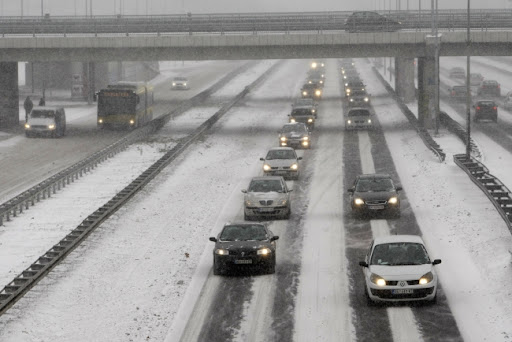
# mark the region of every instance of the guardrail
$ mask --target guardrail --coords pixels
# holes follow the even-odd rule
[[[145,33],[179,33],[183,34],[206,33],[215,33],[222,34],[230,32],[272,32],[315,31],[320,32],[345,30],[345,20],[354,12],[342,11],[336,12],[280,13],[267,13],[209,14],[159,15],[149,16],[110,16],[76,17],[60,16],[14,17],[0,17],[0,35],[22,34],[26,35],[53,34],[65,35],[70,34],[122,34],[127,35]],[[508,29],[512,28],[512,9],[503,9],[501,10],[472,10],[470,20],[471,30],[483,30]],[[401,23],[401,29],[410,30],[430,30],[432,23],[430,9],[421,11],[376,11],[380,14]],[[439,10],[438,15],[438,29],[444,31],[467,29],[467,12],[462,10]]]
[[[457,122],[450,117],[446,112],[440,111],[439,115],[440,123],[443,125],[451,132],[461,139],[464,144],[467,145],[467,131]],[[481,153],[477,145],[474,140],[470,136],[470,146],[471,154],[477,158],[481,158]]]
[[[391,95],[398,104],[401,110],[406,117],[410,123],[418,133],[418,134],[426,146],[436,155],[440,162],[445,161],[446,153],[442,149],[438,143],[433,139],[428,131],[423,127],[421,127],[418,120],[401,98],[397,96],[394,90],[391,86],[382,76],[375,67],[372,67],[373,71],[384,85],[389,94]]]
[[[150,124],[135,130],[124,137],[105,148],[61,171],[0,205],[0,226],[3,225],[4,220],[9,221],[38,202],[42,200],[50,197],[70,183],[81,177],[102,162],[122,151],[128,146],[158,129],[167,123],[171,118],[180,114],[192,107],[202,102],[212,94],[226,84],[237,75],[247,69],[256,62],[251,63],[247,63],[231,72],[208,89],[200,93],[188,100],[181,103],[176,109],[153,120]]]
[[[271,67],[256,80],[248,86],[233,99],[202,124],[191,134],[181,141],[110,200],[90,215],[78,226],[59,242],[39,258],[29,267],[16,277],[0,291],[0,316],[4,313],[21,298],[47,274],[69,254],[104,221],[119,209],[132,197],[147,184],[191,144],[198,139],[217,121],[252,89],[257,86],[271,74],[282,62],[278,62]]]
[[[511,234],[512,234],[512,198],[510,190],[496,177],[489,173],[489,170],[479,161],[472,157],[468,159],[465,154],[456,154],[454,157],[454,162],[469,175],[470,179],[483,191],[496,208],[504,220],[508,227]]]

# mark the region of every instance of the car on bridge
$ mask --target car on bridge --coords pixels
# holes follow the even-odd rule
[[[66,118],[65,111],[63,108],[39,106],[41,107],[34,107],[29,114],[24,127],[26,137],[47,136],[55,138],[64,136],[66,129]]]
[[[465,70],[461,67],[453,67],[455,68],[451,68],[449,72],[449,77],[455,79],[460,79],[460,78],[464,79],[466,76]]]
[[[322,88],[320,85],[307,83],[302,86],[301,90],[301,94],[303,98],[321,99],[322,97]]]
[[[225,224],[218,236],[209,238],[210,241],[215,242],[215,246],[213,252],[213,275],[220,275],[229,271],[237,270],[237,272],[246,271],[256,267],[265,271],[270,274],[275,273],[276,257],[276,241],[280,238],[269,230],[265,224],[261,223],[235,222]]]
[[[279,146],[283,147],[287,146],[297,148],[302,148],[307,149],[311,148],[311,140],[310,133],[306,125],[300,122],[290,123],[284,125],[279,132]]]
[[[241,190],[244,194],[244,219],[248,221],[257,218],[266,218],[273,217],[285,219],[289,219],[291,212],[291,201],[290,194],[292,190],[288,189],[286,182],[282,176],[265,176],[261,177],[253,177],[247,189]]]
[[[477,94],[483,96],[491,96],[500,97],[501,95],[501,91],[500,84],[495,80],[485,80],[483,81],[482,81],[478,90]]]
[[[389,174],[362,174],[357,176],[352,186],[348,191],[350,195],[350,201],[353,215],[356,217],[368,216],[372,214],[381,213],[389,214],[393,217],[400,217],[400,198],[399,193],[402,189],[402,186],[396,186]]]
[[[371,129],[375,126],[373,126],[372,114],[369,108],[351,108],[348,112],[345,119],[345,130],[364,129]]]
[[[434,266],[442,263],[440,259],[431,260],[423,240],[420,236],[412,235],[389,235],[391,236],[376,237],[372,242],[364,260],[358,263],[362,267],[365,284],[364,292],[368,304],[371,305],[375,302],[427,301],[432,303],[436,301],[437,293],[438,278]]]
[[[300,168],[299,161],[302,160],[302,157],[298,157],[294,149],[290,147],[274,147],[269,150],[265,158],[260,158],[261,161],[263,161],[263,171],[265,175],[271,175],[281,176],[286,179],[291,179],[298,180],[300,173]]]
[[[351,14],[346,20],[344,25],[344,29],[348,32],[393,32],[397,31],[401,29],[401,22],[391,19],[376,12],[368,11],[356,11]]]
[[[292,123],[297,123],[295,122],[303,123],[305,124],[309,131],[311,131],[314,129],[315,121],[315,113],[312,112],[312,109],[304,108],[293,108],[291,114],[287,115],[289,116],[289,122]]]
[[[478,100],[473,106],[474,111],[473,116],[473,120],[476,122],[483,120],[489,120],[497,122],[498,111],[496,102],[492,100]]]
[[[348,102],[348,107],[365,107],[370,106],[370,94],[367,93],[366,90],[355,90],[347,94]]]
[[[187,77],[181,76],[177,76],[172,79],[172,83],[171,86],[172,90],[189,90],[190,88],[189,81]]]

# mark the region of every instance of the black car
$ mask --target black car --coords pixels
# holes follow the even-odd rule
[[[313,84],[305,83],[301,89],[301,94],[303,98],[306,98],[321,99],[322,95],[322,87],[316,84]]]
[[[250,223],[243,222],[239,223],[229,223],[225,225],[217,238],[210,236],[209,240],[215,242],[215,246],[213,252],[213,272],[215,276],[224,273],[230,269],[240,271],[247,270],[256,267],[262,269],[268,273],[275,273],[276,257],[276,241],[280,237],[275,235],[262,223]]]
[[[501,92],[500,85],[496,80],[483,80],[478,89],[478,95],[485,96],[492,96],[499,97],[501,96]]]
[[[293,123],[289,123],[284,125],[279,132],[279,146],[283,147],[288,146],[296,148],[302,148],[307,149],[311,148],[311,139],[310,132],[305,124],[298,122]]]
[[[363,174],[356,177],[352,188],[349,188],[351,208],[355,216],[359,216],[382,212],[391,214],[394,217],[400,217],[400,198],[398,192],[403,189],[400,185],[396,187],[389,174]]]
[[[300,122],[305,124],[310,131],[314,128],[315,120],[315,114],[311,108],[294,108],[289,116],[289,122],[291,123]]]
[[[380,31],[392,32],[400,30],[401,26],[401,23],[392,19],[383,16],[376,12],[366,11],[358,11],[353,13],[346,19],[344,27],[347,32],[382,32]]]
[[[473,106],[474,110],[474,121],[476,122],[482,120],[482,119],[497,122],[497,104],[492,100],[481,100],[476,102]]]

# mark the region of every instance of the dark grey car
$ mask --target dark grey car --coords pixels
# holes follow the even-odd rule
[[[357,216],[367,215],[373,213],[385,212],[390,214],[394,217],[400,217],[400,198],[398,192],[403,188],[395,185],[389,174],[363,174],[356,177],[353,187],[349,189],[352,212]]]
[[[249,270],[256,267],[262,269],[268,273],[275,273],[276,257],[276,241],[280,237],[275,235],[263,223],[229,223],[225,225],[220,233],[217,237],[210,237],[209,240],[215,242],[215,246],[213,252],[213,272],[215,276],[224,273],[229,270],[234,270],[238,271]]]

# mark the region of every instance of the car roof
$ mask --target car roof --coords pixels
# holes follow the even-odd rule
[[[261,222],[251,222],[239,221],[236,221],[232,222],[227,222],[224,224],[224,228],[226,226],[235,226],[233,225],[242,226],[250,226],[259,225],[265,227],[266,227],[266,224]]]
[[[380,174],[374,173],[376,174],[362,174],[357,177],[361,179],[380,178],[390,178],[392,177],[388,174]]]
[[[358,112],[362,111],[366,111],[370,113],[372,112],[367,108],[365,107],[355,107],[351,108],[348,112],[349,113],[353,111],[357,111]],[[363,176],[365,175],[361,175],[359,176]]]
[[[423,240],[420,236],[416,235],[390,235],[388,236],[376,237],[373,244],[374,246],[379,244],[394,243],[398,242],[415,243],[419,243],[425,245],[424,241]]]
[[[488,104],[490,103],[495,104],[495,101],[493,100],[480,100],[476,102],[479,103],[484,104]]]
[[[269,149],[269,151],[278,150],[295,150],[291,147],[273,147]]]
[[[283,128],[287,126],[306,126],[305,124],[300,122],[295,122],[297,123],[288,123],[283,125]]]
[[[281,180],[284,178],[281,176],[257,176],[252,178],[251,181],[256,180]]]

